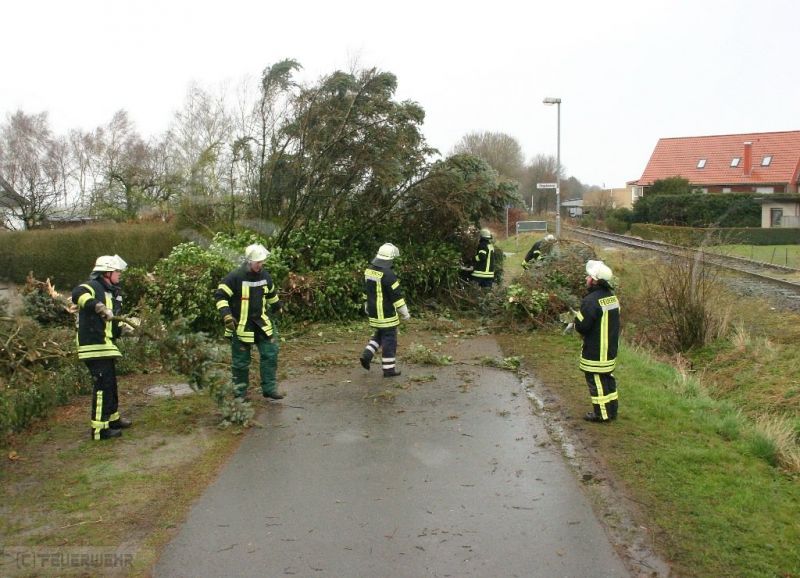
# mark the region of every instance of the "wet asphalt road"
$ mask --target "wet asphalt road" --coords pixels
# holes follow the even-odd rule
[[[405,367],[402,378],[382,379],[379,366],[368,373],[359,367],[334,368],[322,375],[292,379],[281,386],[290,396],[263,409],[257,418],[265,427],[251,429],[235,455],[191,511],[186,522],[164,552],[154,571],[157,577],[287,576],[342,577],[532,577],[629,576],[557,448],[531,410],[523,387],[513,373],[475,365],[475,356],[500,356],[499,348],[491,338],[481,337],[464,341],[458,349],[465,363],[442,367]],[[410,381],[413,376],[436,376],[429,382]]]

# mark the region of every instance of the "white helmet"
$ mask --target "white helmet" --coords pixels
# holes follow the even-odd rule
[[[271,254],[263,245],[259,244],[252,244],[246,247],[245,254],[245,260],[252,262],[262,262]]]
[[[480,237],[486,239],[491,239],[492,235],[491,231],[487,228],[482,228],[480,231]]]
[[[392,260],[400,255],[400,251],[396,246],[391,243],[386,243],[380,246],[375,259]]]
[[[93,271],[98,272],[110,272],[117,271],[121,272],[126,270],[127,264],[121,257],[116,254],[112,256],[105,255],[97,258],[94,266]]]
[[[600,280],[611,281],[613,276],[612,270],[600,260],[588,260],[586,264],[586,274],[595,280]]]
[[[550,242],[555,241],[555,236],[551,234],[547,234],[544,238],[544,240]]]

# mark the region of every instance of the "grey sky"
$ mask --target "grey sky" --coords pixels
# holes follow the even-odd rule
[[[352,63],[394,72],[399,80],[398,98],[418,101],[427,113],[423,130],[429,143],[446,154],[465,133],[484,130],[508,133],[519,140],[527,157],[556,153],[556,108],[541,104],[545,96],[561,97],[561,159],[569,174],[588,184],[619,186],[640,176],[657,140],[662,137],[800,129],[800,77],[797,71],[799,3],[794,0],[523,1],[461,2],[352,0],[295,2],[180,0],[8,0],[2,10],[3,29],[0,38],[0,114],[49,112],[52,129],[61,134],[72,128],[92,129],[109,121],[116,110],[126,109],[142,134],[155,136],[167,128],[174,112],[181,107],[191,81],[213,90],[222,85],[235,86],[246,76],[257,78],[264,67],[285,58],[295,58],[305,67],[300,78],[310,81]]]

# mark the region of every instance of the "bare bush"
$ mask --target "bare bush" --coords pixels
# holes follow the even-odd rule
[[[651,332],[659,336],[659,347],[668,353],[685,352],[707,344],[714,340],[727,334],[730,324],[731,307],[716,269],[706,263],[701,253],[693,258],[688,253],[683,256],[675,257],[653,265],[651,271],[644,280],[644,297],[647,307]]]

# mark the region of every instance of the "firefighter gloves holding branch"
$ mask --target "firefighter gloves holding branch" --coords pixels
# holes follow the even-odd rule
[[[111,310],[107,308],[105,304],[98,302],[95,306],[95,311],[103,320],[107,322],[112,320],[114,316]]]
[[[228,314],[224,316],[223,320],[226,330],[233,332],[235,330],[236,326],[235,320],[233,316],[229,314]]]
[[[405,320],[409,320],[411,316],[407,306],[408,305],[404,305],[399,308],[398,307],[398,311],[403,318]]]

